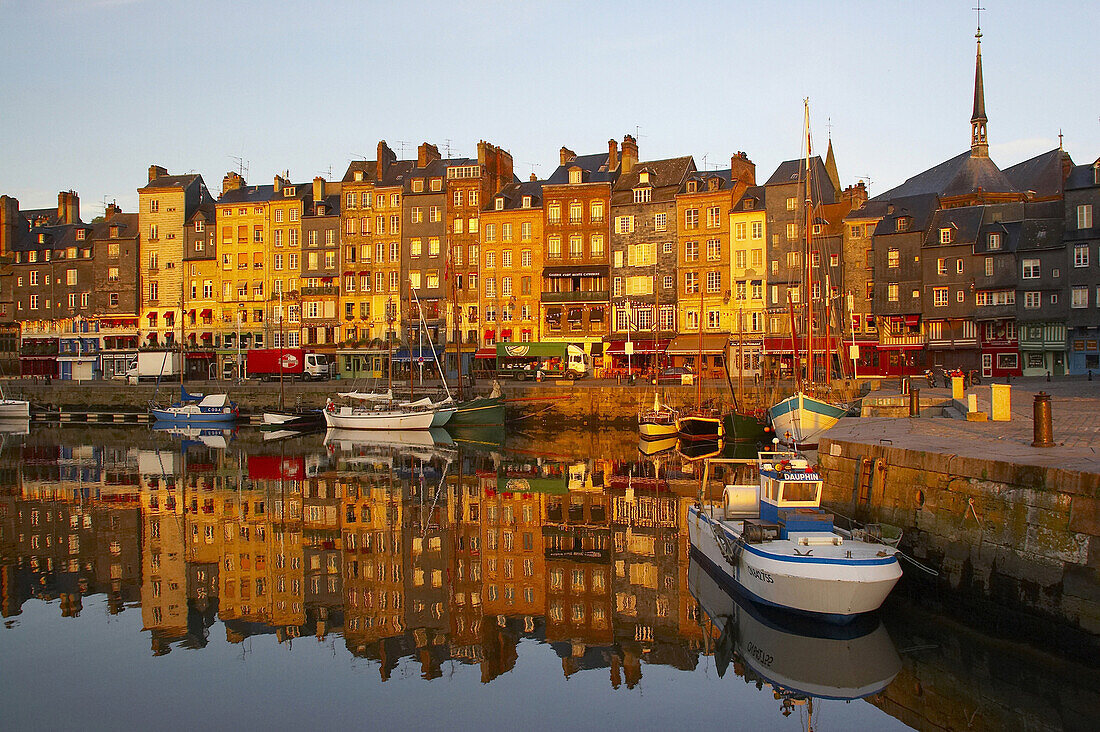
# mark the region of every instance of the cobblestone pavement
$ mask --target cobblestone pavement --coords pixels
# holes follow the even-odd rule
[[[830,438],[875,444],[882,442],[899,447],[975,457],[1001,459],[1013,462],[1074,469],[1100,473],[1100,377],[1091,382],[1085,377],[1065,377],[1048,382],[1042,377],[1012,379],[1012,420],[1007,422],[970,422],[963,419],[932,418],[910,419],[865,418],[844,420],[826,435]],[[1031,448],[1033,437],[1033,397],[1042,390],[1051,395],[1054,448]],[[967,392],[976,394],[979,411],[989,412],[991,387],[986,384],[973,387]],[[928,389],[921,378],[913,383],[920,387],[922,396],[949,396],[948,388]],[[872,394],[887,395],[891,392],[885,389]]]

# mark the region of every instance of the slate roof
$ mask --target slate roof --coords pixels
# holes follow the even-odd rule
[[[877,224],[874,235],[881,236],[923,231],[927,229],[933,213],[938,208],[938,198],[934,193],[903,197],[889,202],[893,208],[891,212],[888,206],[881,221]],[[896,227],[896,221],[903,216],[910,216],[913,220],[908,230],[903,232],[897,232]]]
[[[933,216],[924,245],[925,247],[956,246],[963,244],[973,244],[976,240],[978,232],[981,226],[984,211],[982,205],[938,210]],[[944,228],[952,228],[955,233],[950,244],[940,244],[940,230]]]
[[[735,212],[743,212],[749,210],[765,210],[766,190],[764,186],[752,186],[747,188],[740,198],[734,205],[732,210]],[[750,199],[754,201],[752,209],[745,208],[745,201]]]
[[[960,154],[906,180],[904,183],[877,196],[872,200],[887,200],[904,197],[928,194],[937,194],[943,198],[971,193],[980,188],[984,191],[993,193],[1016,192],[1017,188],[1001,170],[989,158],[972,156],[971,150]]]
[[[850,212],[845,219],[880,218],[886,215],[889,202],[884,200],[870,199],[857,209]]]
[[[1064,220],[1059,216],[1058,218],[1040,218],[1026,219],[1021,222],[1021,232],[1017,249],[1021,251],[1060,248],[1064,246],[1063,242]]]
[[[629,204],[633,199],[633,189],[639,186],[641,174],[644,170],[650,173],[649,182],[653,189],[652,200],[657,201],[661,200],[670,201],[680,189],[682,184],[694,170],[694,164],[691,155],[669,159],[639,162],[635,164],[629,173],[620,173],[612,188],[612,205]]]
[[[1014,221],[1012,222],[987,222],[979,228],[973,248],[974,254],[993,254],[1014,253],[1017,249],[1025,222]],[[1000,248],[991,250],[988,246],[988,237],[989,233],[1001,233]]]
[[[286,196],[283,191],[275,194],[274,185],[247,186],[224,193],[217,202],[223,204],[255,203],[289,199],[303,199],[312,194],[312,183],[291,183],[284,186],[295,188],[295,196]]]
[[[577,156],[572,160],[563,165],[559,165],[551,175],[544,181],[545,185],[569,185],[568,172],[570,168],[579,166],[588,173],[585,182],[614,182],[618,175],[618,168],[610,172],[607,167],[608,152],[589,155]]]
[[[516,182],[510,183],[499,192],[488,199],[486,211],[495,211],[495,199],[503,197],[505,202],[503,210],[521,209],[523,196],[531,196],[531,209],[542,208],[542,181],[527,181],[522,183]]]
[[[1074,165],[1065,184],[1065,189],[1079,189],[1096,187],[1100,187],[1100,183],[1096,183],[1095,172],[1095,167],[1100,161],[1095,163],[1084,165]]]
[[[43,208],[39,209],[34,209],[20,210],[20,214],[27,220],[28,224],[32,224],[37,219],[45,219],[45,225],[53,226],[59,224],[59,216],[57,208]]]
[[[191,185],[195,180],[199,178],[199,174],[186,174],[184,175],[173,175],[161,176],[155,179],[139,190],[154,189],[172,188],[176,187],[185,188]]]
[[[373,181],[375,176],[376,168],[376,161],[354,160],[350,162],[342,180],[343,183],[355,182],[354,175],[355,171],[362,171],[364,181]]]
[[[111,226],[119,226],[118,238],[130,238],[137,237],[139,232],[139,215],[135,213],[120,213],[115,215],[109,220],[100,221],[94,224],[90,238],[96,240],[109,239]]]
[[[1040,197],[1056,196],[1062,194],[1062,158],[1065,153],[1060,149],[1056,148],[1007,168],[1003,172],[1016,188],[1021,191],[1033,191]]]
[[[816,203],[836,203],[837,192],[833,187],[829,173],[820,156],[812,156],[810,160],[810,173]],[[766,186],[787,185],[797,183],[804,174],[804,162],[801,158],[782,162],[764,184]]]

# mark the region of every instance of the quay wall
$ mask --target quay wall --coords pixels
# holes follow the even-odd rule
[[[903,567],[907,574],[958,601],[978,609],[1017,611],[1020,631],[1064,639],[1067,632],[1095,649],[1100,649],[1100,473],[1013,463],[991,457],[979,458],[825,438],[819,447],[819,461],[824,483],[822,503],[841,515],[900,526],[904,531],[901,549],[940,574],[934,579],[906,562]],[[1042,617],[1054,623],[1033,622]]]

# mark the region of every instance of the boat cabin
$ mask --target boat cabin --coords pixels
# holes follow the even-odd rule
[[[764,455],[760,453],[760,520],[777,524],[780,531],[780,537],[786,539],[789,532],[833,532],[833,516],[820,508],[822,481],[819,474],[810,467],[806,459],[794,453]]]

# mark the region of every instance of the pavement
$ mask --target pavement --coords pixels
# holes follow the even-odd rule
[[[936,418],[860,418],[844,419],[825,436],[830,439],[868,444],[885,444],[903,448],[985,459],[996,459],[1014,463],[1100,473],[1100,376],[1093,382],[1082,376],[1055,378],[1048,383],[1044,377],[1012,378],[1011,409],[1012,420],[1005,422],[971,422],[964,419]],[[1041,390],[1051,395],[1054,448],[1033,448],[1033,399]],[[990,392],[989,379],[967,391],[977,395],[978,411],[990,412]],[[945,388],[929,389],[922,379],[914,379],[914,385],[920,388],[921,396],[950,396],[950,390]],[[871,393],[882,397],[899,391],[887,388]]]

